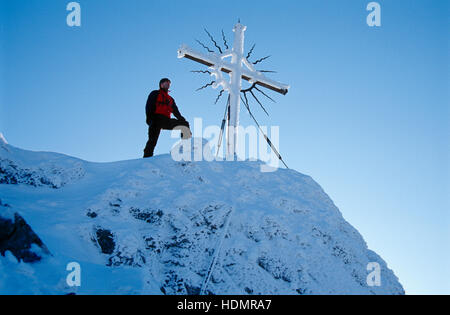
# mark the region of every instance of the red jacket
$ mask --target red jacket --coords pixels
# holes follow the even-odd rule
[[[160,89],[161,90],[156,90],[151,92],[148,98],[146,106],[147,122],[149,124],[155,114],[163,115],[171,119],[171,114],[173,113],[175,117],[179,120],[185,120],[183,116],[180,113],[174,99],[164,90]]]
[[[173,113],[173,109],[174,101],[172,97],[165,90],[161,89],[160,90],[156,100],[156,105],[155,114],[159,114],[169,117],[167,118],[171,118],[171,114]]]

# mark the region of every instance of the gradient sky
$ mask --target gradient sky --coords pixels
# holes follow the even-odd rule
[[[178,103],[181,113],[191,122],[197,117],[202,117],[204,126],[221,124],[226,98],[213,105],[219,90],[194,91],[211,80],[208,76],[188,72],[205,68],[189,60],[177,59],[177,49],[183,42],[202,51],[195,38],[213,47],[203,29],[207,28],[219,42],[222,28],[230,44],[233,37],[232,28],[239,18],[246,26],[246,52],[256,42],[253,59],[271,55],[258,69],[277,70],[270,78],[292,85],[286,96],[268,92],[278,103],[263,100],[271,116],[266,116],[254,102],[251,106],[261,125],[280,125],[280,151],[290,167],[315,179],[330,196],[348,221],[359,230],[371,248],[383,257],[394,271],[409,294],[450,293],[450,168],[449,57],[450,3],[442,0],[400,0],[380,1],[382,13],[381,27],[369,28],[366,23],[368,0],[250,1],[203,1],[81,0],[82,27],[73,29],[66,25],[68,0],[0,0],[0,46],[0,129],[10,144],[23,149],[60,152],[87,160],[99,162],[141,158],[147,135],[144,113],[145,100],[163,76],[172,79],[171,94]],[[156,154],[167,153],[174,141],[167,130],[161,134]],[[254,123],[242,108],[240,121],[245,127]]]

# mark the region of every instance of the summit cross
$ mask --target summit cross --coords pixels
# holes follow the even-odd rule
[[[242,87],[242,79],[254,84],[264,87],[284,95],[288,93],[289,86],[275,81],[268,78],[261,72],[255,69],[254,65],[248,61],[244,54],[244,46],[245,32],[248,27],[238,23],[233,27],[234,37],[234,43],[232,48],[227,50],[220,54],[212,52],[205,54],[192,49],[186,45],[182,45],[178,51],[178,58],[186,58],[202,64],[208,66],[212,75],[216,78],[212,86],[215,89],[222,85],[223,90],[229,92],[229,100],[230,104],[227,137],[227,155],[232,156],[236,155],[237,137],[239,123],[240,103]],[[224,78],[223,73],[229,74],[230,80]],[[230,62],[226,61],[225,58],[232,57]]]

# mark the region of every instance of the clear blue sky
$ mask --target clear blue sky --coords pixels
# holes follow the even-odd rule
[[[177,50],[182,42],[203,50],[195,41],[196,37],[212,47],[204,30],[204,26],[219,40],[222,28],[232,43],[232,28],[239,18],[248,28],[246,34],[246,51],[256,42],[254,58],[272,55],[260,68],[278,71],[271,78],[292,85],[286,97],[268,92],[278,103],[265,102],[270,113],[269,118],[254,104],[254,112],[262,125],[279,125],[281,138],[280,150],[290,167],[311,176],[323,187],[343,213],[344,217],[361,232],[370,247],[382,256],[399,277],[408,293],[450,293],[450,248],[449,81],[449,0],[409,0],[381,1],[382,27],[369,29],[366,22],[368,0],[336,1],[235,1],[207,1],[81,0],[82,28],[71,28],[66,25],[66,0],[0,0],[1,43],[0,70],[0,130],[11,144],[24,149],[54,151],[97,162],[140,158],[147,135],[144,107],[148,93],[155,88],[161,76],[172,79],[172,94],[186,118],[202,117],[205,125],[220,124],[225,106],[224,100],[214,106],[217,90],[194,91],[211,80],[208,76],[189,73],[204,68],[188,60],[177,60]],[[174,141],[167,131],[162,133],[156,154],[167,153]],[[248,114],[242,109],[241,121],[244,126],[252,124]]]

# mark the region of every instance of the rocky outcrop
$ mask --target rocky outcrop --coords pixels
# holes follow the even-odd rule
[[[43,253],[48,255],[50,254],[47,248],[22,217],[16,213],[14,215],[14,219],[1,217],[1,212],[0,215],[0,253],[3,257],[8,250],[17,258],[18,261],[22,261],[26,263],[33,263],[41,260]],[[0,207],[6,208],[10,208],[8,204],[3,204],[0,199]],[[33,245],[37,246],[41,251],[37,252]]]

